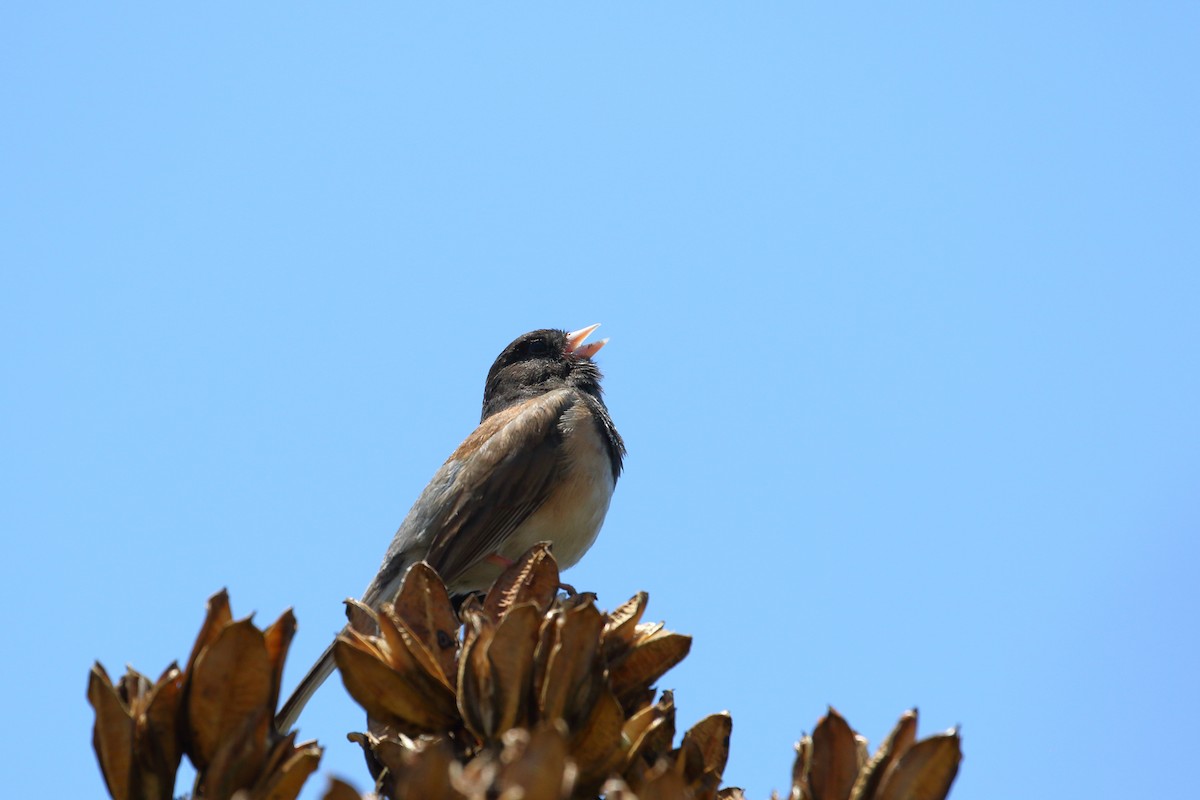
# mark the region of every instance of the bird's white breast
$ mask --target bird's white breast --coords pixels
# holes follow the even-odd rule
[[[566,471],[552,495],[515,533],[502,556],[515,560],[534,544],[543,541],[552,541],[554,555],[561,568],[565,569],[577,563],[594,541],[604,521],[615,486],[608,449],[595,421],[581,402],[571,407],[559,421],[559,428],[563,436]]]

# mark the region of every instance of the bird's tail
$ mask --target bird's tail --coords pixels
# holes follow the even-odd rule
[[[332,643],[322,654],[298,685],[275,718],[276,727],[283,734],[289,733],[306,705],[313,695],[335,669]]]

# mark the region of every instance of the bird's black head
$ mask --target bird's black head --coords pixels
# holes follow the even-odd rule
[[[558,388],[571,387],[588,393],[599,399],[601,374],[591,357],[602,348],[607,339],[584,345],[584,339],[599,326],[593,325],[573,332],[554,329],[536,330],[520,336],[505,348],[493,363],[486,380],[482,413],[484,419],[516,403]]]

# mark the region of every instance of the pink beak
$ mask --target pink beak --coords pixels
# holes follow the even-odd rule
[[[610,339],[605,338],[592,343],[583,344],[587,337],[601,325],[597,323],[567,334],[565,352],[569,355],[579,358],[592,358]]]

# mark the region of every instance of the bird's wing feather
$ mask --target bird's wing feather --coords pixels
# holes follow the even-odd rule
[[[393,594],[406,568],[416,560],[425,559],[434,567],[447,585],[453,586],[462,573],[500,548],[505,539],[545,502],[562,465],[560,419],[577,399],[574,390],[560,389],[531,399],[487,418],[457,449],[431,479],[393,539],[379,573],[362,600],[371,606]]]
[[[457,491],[431,545],[428,560],[449,584],[481,559],[498,551],[505,540],[546,501],[563,464],[559,421],[575,400],[574,391],[558,390],[516,406],[512,418],[499,420],[494,426],[483,426],[463,443],[455,454],[465,464],[456,477]]]

